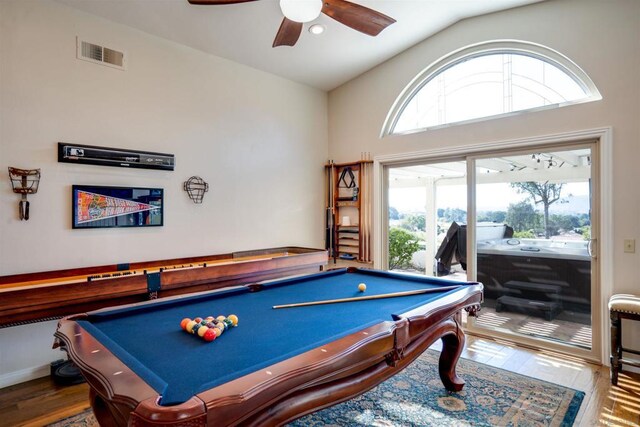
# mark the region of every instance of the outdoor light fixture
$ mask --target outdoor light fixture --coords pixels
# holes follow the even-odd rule
[[[532,154],[532,160],[536,161],[536,163],[541,164],[549,169],[553,167],[562,167],[564,164],[564,162],[559,163],[554,159],[552,155],[547,154],[543,153],[539,153],[535,154]]]
[[[309,27],[309,32],[315,35],[319,35],[323,33],[325,30],[325,25],[315,24]]]
[[[302,23],[310,22],[318,18],[321,12],[323,4],[323,0],[280,0],[280,7],[284,16],[289,20]]]

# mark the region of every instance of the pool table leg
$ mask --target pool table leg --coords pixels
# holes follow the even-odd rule
[[[117,416],[114,412],[115,408],[113,408],[98,394],[90,386],[89,395],[90,402],[95,418],[98,420],[100,427],[116,427],[128,424],[126,418]],[[116,419],[120,417],[120,420]]]
[[[446,389],[450,391],[461,391],[465,383],[460,377],[458,377],[455,371],[456,366],[465,344],[465,336],[463,331],[458,322],[454,318],[446,321],[449,331],[441,337],[443,345],[439,361],[439,375]]]

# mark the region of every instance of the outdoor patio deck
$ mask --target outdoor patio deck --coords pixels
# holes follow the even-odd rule
[[[498,314],[495,310],[495,300],[485,300],[476,322],[476,327],[491,329],[533,337],[571,344],[583,348],[590,348],[592,340],[591,318],[583,313],[563,311],[552,320],[548,321],[541,317],[507,311],[503,311]]]
[[[539,315],[521,313],[504,309],[500,312],[495,311],[495,300],[486,298],[476,321],[476,327],[485,328],[489,332],[493,330],[564,343],[587,349],[591,347],[592,337],[591,319],[588,314],[566,310],[562,311],[549,322]],[[466,272],[461,269],[459,265],[454,265],[450,274],[443,277],[454,280],[467,280]],[[402,270],[410,273],[424,274],[424,272],[415,270]]]

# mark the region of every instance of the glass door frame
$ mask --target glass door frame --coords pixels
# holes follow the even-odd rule
[[[466,156],[457,156],[453,157],[432,157],[427,160],[411,161],[407,161],[396,164],[391,163],[385,165],[383,172],[386,191],[386,194],[384,198],[385,206],[385,218],[384,220],[387,226],[389,222],[388,214],[389,210],[388,198],[389,186],[388,188],[389,178],[389,169],[408,167],[412,166],[437,165],[444,163],[459,162],[465,162],[465,166],[467,164],[467,160]],[[384,270],[388,269],[388,246],[384,254]],[[387,243],[389,239],[388,234],[388,226],[385,231],[384,240]],[[465,170],[465,177],[468,172]],[[438,250],[436,245],[436,251]]]
[[[609,361],[609,324],[607,302],[612,293],[613,273],[613,242],[612,175],[613,171],[612,134],[612,127],[600,128],[513,140],[448,147],[443,147],[424,151],[375,156],[373,173],[374,177],[374,215],[373,242],[374,268],[386,270],[388,251],[388,168],[424,163],[444,162],[463,159],[467,161],[468,192],[473,192],[467,196],[468,210],[468,218],[474,218],[473,225],[468,228],[468,257],[474,261],[468,265],[469,278],[476,274],[475,241],[475,158],[495,156],[504,152],[512,152],[532,150],[547,150],[551,148],[576,146],[580,144],[594,143],[595,147],[592,160],[592,238],[596,239],[594,252],[598,255],[592,273],[597,288],[592,301],[592,325],[593,331],[591,351],[580,351],[574,347],[538,340],[528,343],[523,340],[518,341],[538,348],[568,353],[608,365]],[[497,333],[492,333],[491,337],[504,338],[513,342],[513,336],[499,337]],[[477,331],[470,327],[469,332],[487,335],[484,331]]]
[[[477,160],[491,158],[498,156],[530,155],[538,151],[568,151],[576,149],[590,149],[591,163],[590,215],[592,256],[591,261],[591,328],[592,332],[591,349],[587,349],[560,342],[526,336],[521,334],[500,331],[475,326],[475,318],[469,317],[465,328],[470,332],[476,335],[502,339],[516,342],[528,346],[567,353],[590,360],[599,360],[602,352],[602,327],[601,310],[599,310],[599,302],[602,298],[599,277],[599,239],[600,235],[599,218],[599,212],[600,180],[598,172],[599,157],[597,140],[580,142],[555,144],[515,149],[499,150],[478,155],[471,155],[467,157],[467,253],[467,270],[468,280],[477,280],[477,250],[476,233],[477,211],[476,177],[477,171],[476,166]]]

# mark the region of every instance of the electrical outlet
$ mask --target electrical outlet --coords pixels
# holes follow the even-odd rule
[[[625,239],[624,242],[624,252],[627,253],[635,253],[635,239]]]

